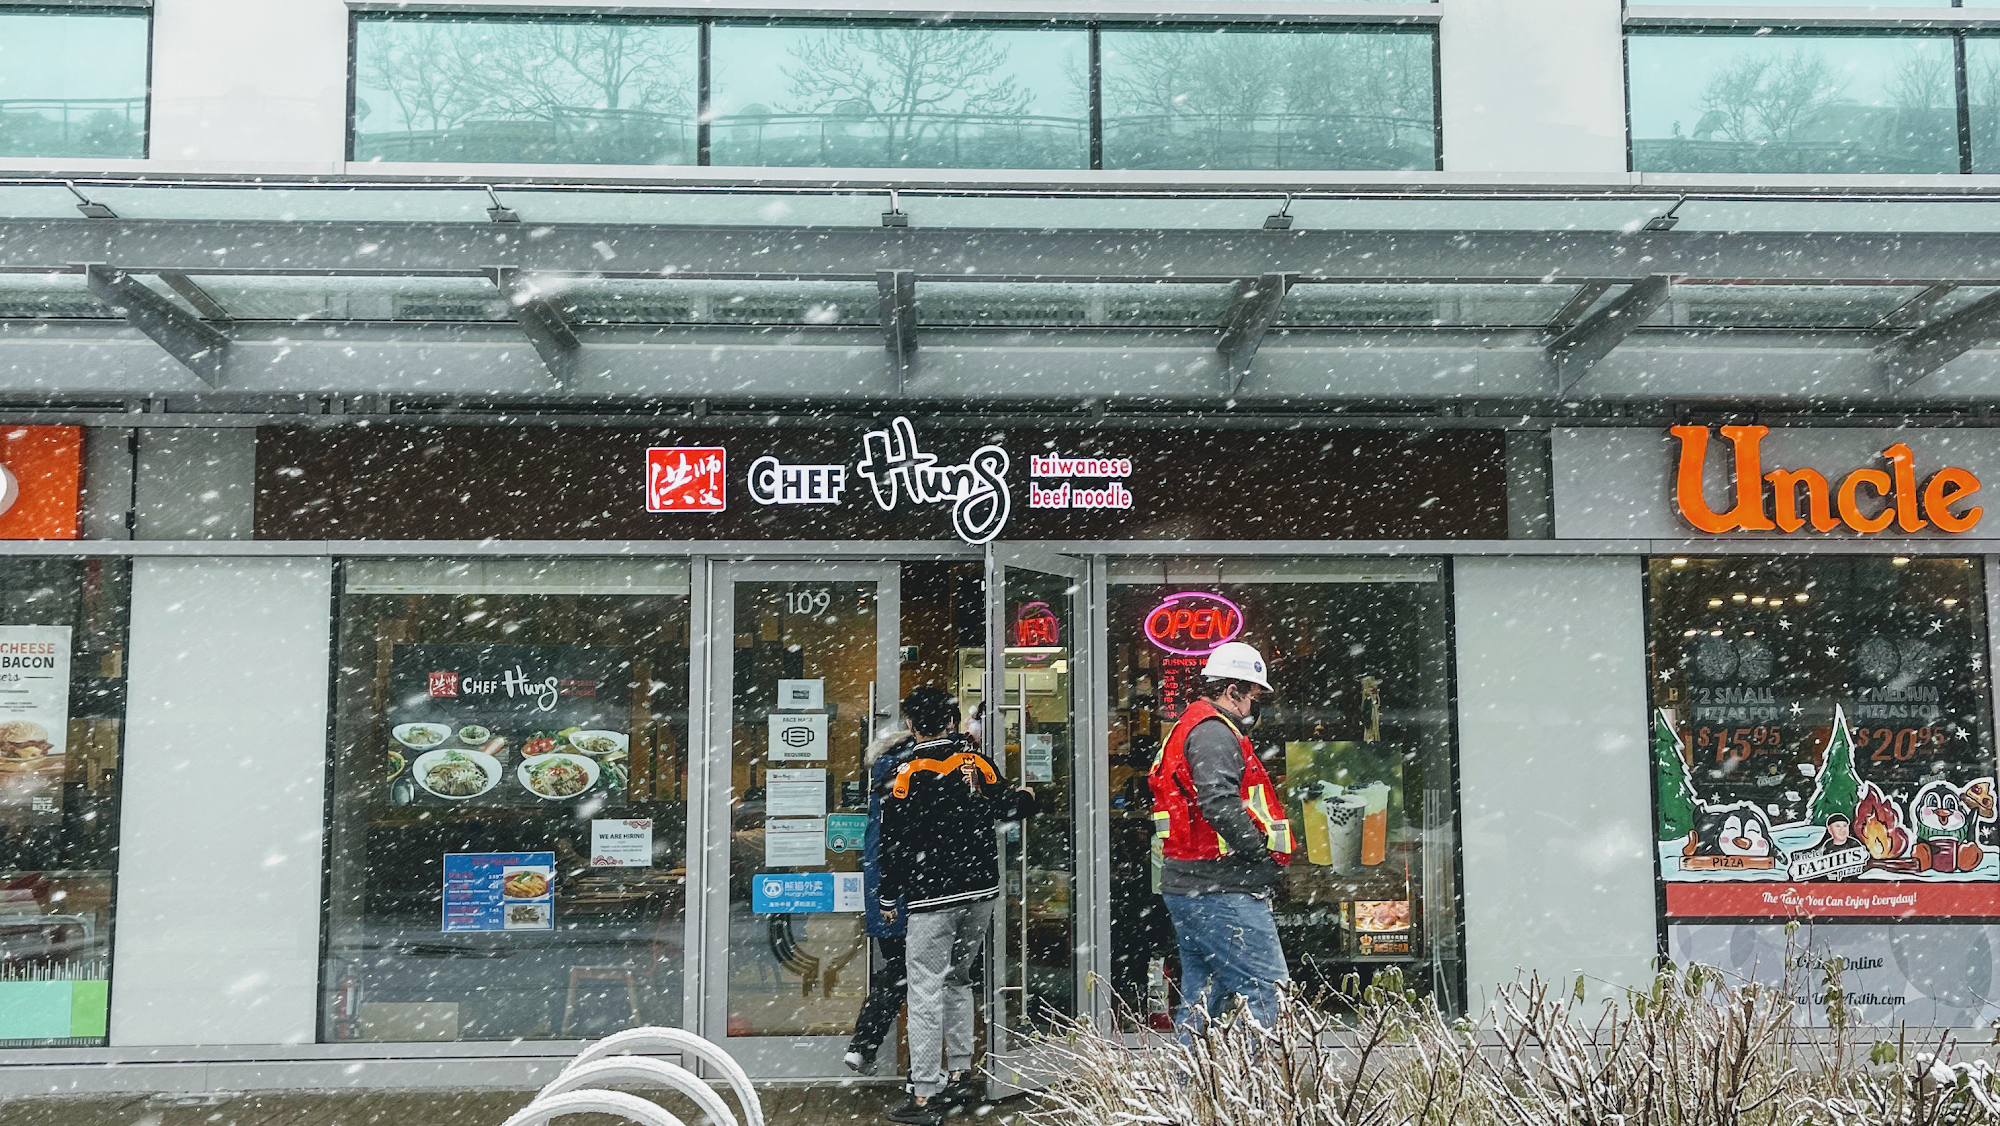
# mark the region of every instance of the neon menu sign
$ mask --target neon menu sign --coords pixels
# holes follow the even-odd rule
[[[1150,611],[1144,621],[1145,635],[1153,645],[1166,652],[1183,656],[1203,656],[1240,635],[1244,625],[1244,615],[1240,607],[1220,595],[1204,592],[1183,592],[1170,595]]]

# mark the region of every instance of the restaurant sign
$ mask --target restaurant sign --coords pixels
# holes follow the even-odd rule
[[[1993,428],[1971,426],[1916,428],[1681,424],[1669,427],[1557,427],[1550,435],[1555,528],[1557,539],[1730,537],[1794,540],[1831,536],[1949,540],[1977,532],[1984,515],[1983,483],[2000,479],[2000,443]]]
[[[1932,526],[1942,533],[1958,535],[1976,528],[1984,509],[1969,502],[1982,483],[1967,469],[1949,465],[1927,470],[1919,481],[1918,457],[1909,444],[1898,441],[1879,451],[1880,465],[1855,468],[1831,488],[1828,476],[1813,468],[1774,468],[1765,473],[1761,447],[1771,428],[1759,425],[1723,425],[1719,433],[1733,448],[1732,486],[1727,512],[1711,509],[1703,487],[1710,435],[1708,426],[1673,426],[1670,432],[1680,445],[1674,494],[1677,511],[1696,530],[1714,535],[1734,531],[1798,533],[1808,527],[1821,534],[1841,528],[1866,535],[1893,530],[1906,536]]]
[[[989,424],[977,418],[892,416],[849,423],[759,418],[759,424],[615,428],[473,427],[264,428],[258,431],[256,533],[260,539],[535,540],[669,540],[1050,541],[1499,539],[1508,534],[1504,436],[1500,430],[1357,430],[1296,425],[1255,430],[1084,423],[1056,429]]]

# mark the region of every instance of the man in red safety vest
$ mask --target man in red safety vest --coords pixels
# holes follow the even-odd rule
[[[1176,1021],[1184,1039],[1242,996],[1252,1017],[1267,1027],[1275,1020],[1277,983],[1290,980],[1270,904],[1293,850],[1292,831],[1272,782],[1245,733],[1255,721],[1257,700],[1272,691],[1262,655],[1251,645],[1232,641],[1211,652],[1201,676],[1190,685],[1183,714],[1169,731],[1149,778],[1156,830],[1162,850],[1161,892],[1175,928],[1180,955],[1182,1004]]]

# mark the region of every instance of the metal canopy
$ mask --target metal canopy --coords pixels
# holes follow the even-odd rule
[[[0,339],[9,345],[0,401],[187,393],[189,375],[234,394],[550,395],[591,398],[1057,400],[1103,399],[1496,402],[1546,409],[1577,400],[1857,403],[2000,401],[2000,305],[2000,203],[1971,199],[1656,198],[1633,192],[1578,199],[1417,195],[1293,200],[1294,229],[1262,229],[1272,201],[1257,196],[901,196],[911,226],[881,227],[881,193],[681,193],[519,187],[112,185],[83,185],[119,218],[79,219],[67,188],[0,183],[0,241]],[[689,221],[548,222],[551,213]],[[1646,230],[1646,219],[1672,208],[1672,230]],[[1539,227],[1483,228],[1503,216]],[[489,221],[496,205],[521,221]]]

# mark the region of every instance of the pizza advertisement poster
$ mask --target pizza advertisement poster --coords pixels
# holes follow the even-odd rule
[[[1977,561],[1963,559],[1860,557],[1655,560],[1650,568],[1648,609],[1653,707],[1649,725],[1658,867],[1669,919],[1840,918],[1960,918],[2000,915],[2000,856],[1995,846],[1995,752],[1990,720],[1985,594]]]

